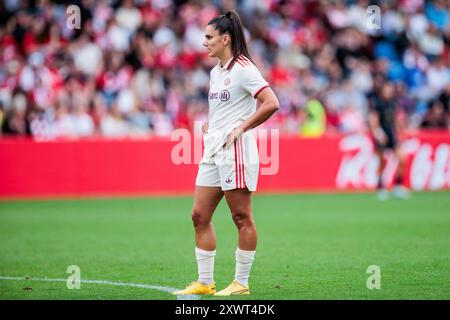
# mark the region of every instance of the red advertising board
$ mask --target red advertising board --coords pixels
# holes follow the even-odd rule
[[[1,138],[0,143],[0,198],[68,196],[188,194],[193,192],[199,156],[195,150],[187,154],[186,161],[173,160],[179,150],[180,142],[164,138],[156,138],[145,140],[116,140],[94,139],[71,141],[58,141],[38,142],[27,139]],[[258,141],[261,165],[258,187],[258,191],[265,192],[326,191],[353,190],[370,190],[376,186],[379,162],[374,152],[370,138],[364,135],[330,136],[317,139],[301,139],[297,137],[280,137],[276,135],[266,140],[260,135]],[[450,134],[446,132],[422,132],[409,136],[402,144],[402,150],[407,159],[406,172],[406,183],[415,190],[450,189]],[[396,167],[396,158],[386,153],[387,166],[383,174],[386,181],[392,181]]]

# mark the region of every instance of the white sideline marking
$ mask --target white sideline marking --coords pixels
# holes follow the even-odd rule
[[[157,290],[165,292],[170,293],[170,294],[178,289],[172,287],[168,287],[152,285],[140,284],[132,283],[116,282],[105,280],[80,280],[81,283],[92,284],[103,284],[115,286],[120,286],[133,287],[147,289]],[[27,280],[32,281],[55,282],[67,282],[67,279],[57,278],[36,278],[14,277],[0,276],[0,280]],[[196,295],[177,295],[177,300],[198,300],[200,296]]]

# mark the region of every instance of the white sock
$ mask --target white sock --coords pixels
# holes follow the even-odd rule
[[[215,255],[217,251],[208,251],[200,249],[196,247],[195,250],[196,258],[198,266],[198,272],[199,276],[198,278],[198,282],[209,285],[213,282],[214,260]]]
[[[235,280],[236,280],[240,283],[245,286],[248,286],[248,281],[252,265],[256,251],[248,251],[237,248],[236,251],[236,267]]]

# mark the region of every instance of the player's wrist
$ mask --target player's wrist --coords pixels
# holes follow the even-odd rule
[[[247,130],[245,126],[243,125],[240,126],[235,129],[242,131],[241,132],[241,133],[245,133]]]

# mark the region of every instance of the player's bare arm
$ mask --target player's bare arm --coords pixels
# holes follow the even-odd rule
[[[277,111],[279,107],[279,103],[277,98],[273,91],[270,87],[267,87],[258,94],[257,99],[260,104],[260,106],[253,115],[239,126],[232,131],[227,138],[227,146],[231,145],[235,141],[245,132],[256,127],[264,122],[269,118]]]

